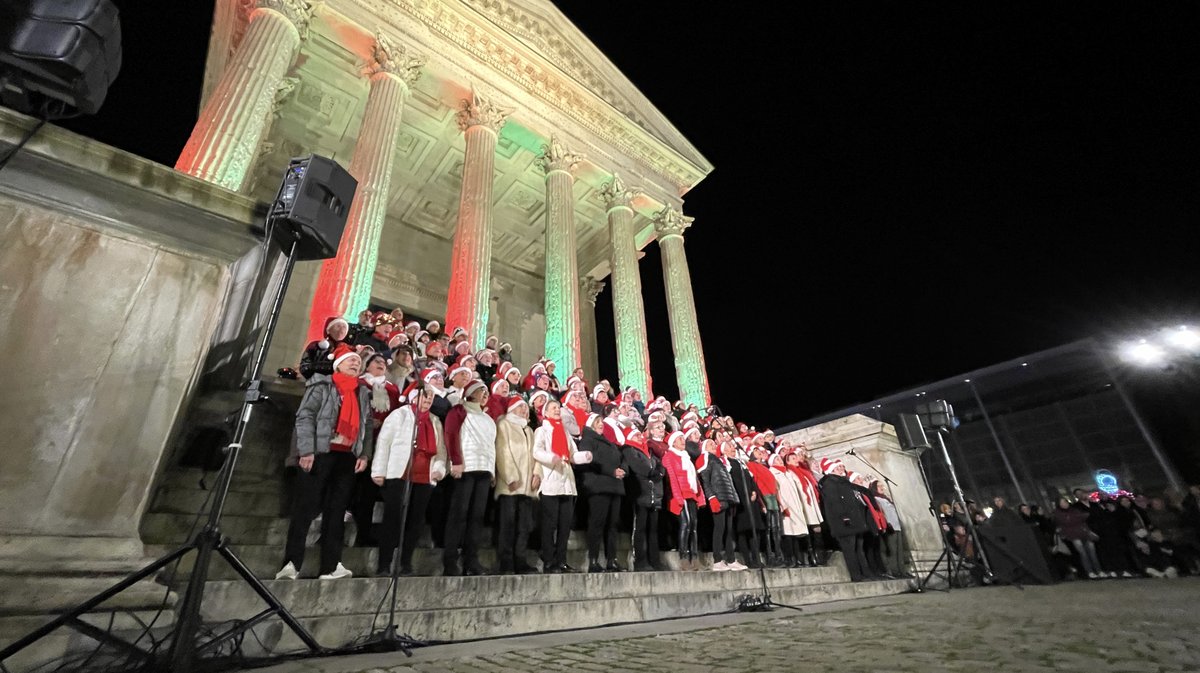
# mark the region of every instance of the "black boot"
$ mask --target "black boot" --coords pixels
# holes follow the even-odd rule
[[[606,572],[624,572],[627,570],[619,564],[616,560],[610,560],[607,564],[605,568]]]
[[[605,572],[604,567],[600,565],[597,558],[589,559],[588,573],[601,573]]]

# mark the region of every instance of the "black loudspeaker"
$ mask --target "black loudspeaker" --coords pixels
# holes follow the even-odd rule
[[[955,426],[953,407],[944,400],[935,400],[916,407],[916,411],[925,427],[937,430],[943,428],[951,429]]]
[[[992,526],[984,524],[976,527],[993,573],[999,581],[1005,583],[1036,584],[1054,584],[1056,580],[1051,570],[1051,562],[1048,549],[1045,550],[1032,526]]]
[[[926,435],[920,419],[916,414],[899,414],[899,423],[896,428],[902,448],[909,451],[922,451],[932,447]]]
[[[68,116],[73,110],[94,115],[104,102],[108,89],[121,67],[121,31],[118,12],[110,0],[0,0],[0,103],[30,114],[57,118]]]
[[[292,159],[284,176],[278,199],[270,214],[276,227],[274,235],[285,251],[290,249],[292,242],[297,241],[296,261],[330,259],[336,255],[353,198],[357,188],[357,180],[331,159],[317,155]]]

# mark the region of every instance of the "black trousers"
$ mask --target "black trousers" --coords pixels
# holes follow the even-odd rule
[[[293,513],[286,544],[284,563],[292,562],[299,571],[303,563],[306,537],[310,524],[318,514],[322,514],[320,574],[328,574],[334,571],[341,558],[344,533],[344,516],[352,495],[355,478],[354,466],[357,459],[352,452],[331,452],[316,454],[311,471],[298,471]]]
[[[757,531],[745,530],[739,528],[737,532],[737,551],[741,553],[746,565],[752,568],[760,567],[761,563],[758,546],[754,542],[760,542],[765,533],[761,529]]]
[[[653,509],[635,505],[633,533],[634,559],[636,567],[658,567],[661,563],[660,558],[658,534],[658,522],[661,510],[657,508]]]
[[[446,520],[444,538],[443,563],[446,569],[457,569],[460,545],[462,553],[463,569],[480,569],[478,558],[479,532],[483,519],[491,484],[492,475],[485,471],[466,472],[455,483]]]
[[[550,496],[543,495],[539,498],[541,502],[541,554],[543,569],[552,568],[566,563],[567,546],[574,514],[575,496]]]
[[[679,523],[678,532],[678,550],[681,561],[686,560],[690,561],[698,558],[699,552],[697,536],[698,514],[698,508],[695,500],[689,499],[684,501],[678,519]]]
[[[412,555],[420,535],[425,525],[426,510],[434,487],[428,484],[411,484],[407,514],[404,508],[403,498],[405,483],[404,479],[387,479],[380,490],[385,504],[384,515],[379,536],[380,543],[378,568],[381,572],[389,569],[397,546],[402,544],[400,551],[400,569],[412,570]],[[403,541],[400,540],[400,520],[406,521]]]
[[[500,571],[522,570],[529,566],[526,556],[529,536],[532,528],[532,498],[524,495],[503,495],[498,498],[498,529],[497,566]]]
[[[766,560],[769,563],[780,559],[782,555],[782,538],[783,526],[782,511],[778,509],[766,511],[766,524],[767,522],[765,551],[767,556]]]
[[[863,551],[868,563],[868,568],[871,574],[875,576],[880,576],[886,573],[886,567],[883,560],[882,553],[882,544],[880,535],[877,533],[868,533],[863,536]]]
[[[735,552],[735,505],[730,505],[713,514],[712,551],[715,563],[721,562],[732,563],[736,561]]]
[[[381,498],[381,487],[374,484],[369,469],[356,475],[350,509],[356,525],[355,547],[374,546],[378,544],[373,533],[373,526],[372,522],[375,503]]]
[[[621,496],[614,494],[590,494],[588,498],[588,509],[587,541],[589,562],[594,562],[599,558],[601,541],[603,539],[605,551],[605,557],[608,563],[613,563],[617,561],[616,555],[617,529],[620,514]]]
[[[841,550],[852,581],[861,581],[867,579],[870,574],[869,566],[864,555],[863,534],[858,535],[838,536],[836,539]]]

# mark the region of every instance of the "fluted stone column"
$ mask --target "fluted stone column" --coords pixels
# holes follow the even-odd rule
[[[312,16],[314,6],[306,0],[257,0],[244,36],[200,113],[193,131],[176,164],[178,170],[235,191],[243,188],[258,152],[276,95],[296,57]]]
[[[618,360],[618,376],[621,387],[634,386],[647,398],[651,395],[652,382],[650,372],[648,346],[638,260],[633,227],[634,212],[631,203],[633,195],[617,174],[600,191],[608,206],[607,215],[609,224],[614,321]]]
[[[654,223],[661,252],[668,311],[680,398],[686,403],[706,407],[711,403],[701,340],[698,327],[690,274],[683,239],[683,231],[691,225],[694,219],[669,206],[655,216]]]
[[[460,326],[469,332],[474,351],[485,347],[488,320],[491,259],[494,162],[494,156],[498,133],[511,111],[501,107],[475,92],[472,100],[463,102],[463,108],[458,115],[458,124],[464,133],[466,142],[458,221],[453,244],[451,274],[445,325],[448,331]]]
[[[546,201],[544,311],[546,318],[545,355],[556,363],[561,371],[569,372],[580,366],[581,358],[580,353],[579,284],[577,268],[577,239],[574,219],[573,170],[583,156],[570,151],[552,137],[550,144],[544,146],[539,162],[546,175]]]
[[[597,337],[595,319],[595,305],[599,294],[605,286],[604,281],[599,281],[591,276],[585,276],[579,282],[580,306],[580,349],[581,365],[584,369],[586,377],[589,381],[597,381],[601,378],[599,374]]]
[[[325,320],[330,316],[343,316],[353,325],[358,313],[369,305],[380,239],[385,220],[403,109],[410,85],[419,75],[426,59],[408,53],[381,33],[377,37],[366,73],[370,78],[370,88],[349,171],[359,181],[336,256],[322,263],[310,314],[309,339],[314,340],[322,337]]]

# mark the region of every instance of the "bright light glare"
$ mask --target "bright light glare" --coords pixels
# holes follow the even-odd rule
[[[1180,326],[1179,328],[1168,331],[1166,335],[1166,341],[1173,347],[1187,352],[1194,353],[1200,352],[1200,334],[1186,326]]]
[[[1163,349],[1155,344],[1149,342],[1145,339],[1140,339],[1138,342],[1124,345],[1121,350],[1122,356],[1126,361],[1143,366],[1154,366],[1161,365],[1164,361],[1165,357],[1165,353]]]

